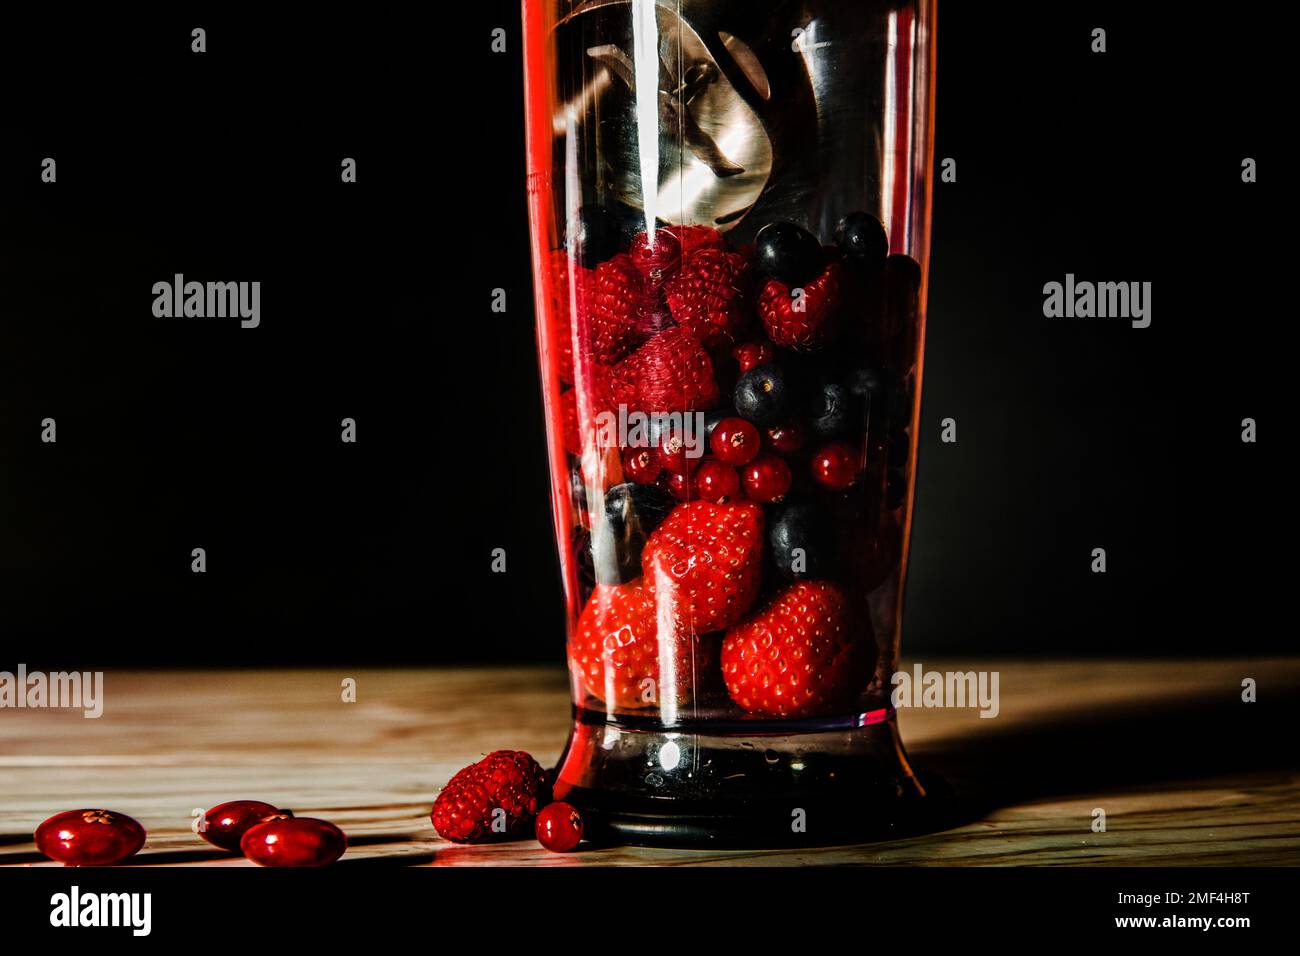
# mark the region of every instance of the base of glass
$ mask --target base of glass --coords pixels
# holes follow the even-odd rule
[[[678,724],[672,727],[630,726],[619,719],[580,710],[556,773],[555,795],[581,809],[589,836],[595,841],[649,846],[738,847],[822,846],[893,838],[943,827],[952,816],[952,800],[942,781],[919,780],[908,763],[892,713],[861,715],[836,721],[802,723],[796,732],[789,723]]]

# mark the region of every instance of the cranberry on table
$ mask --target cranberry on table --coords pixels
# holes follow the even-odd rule
[[[741,486],[740,476],[734,467],[723,462],[711,459],[703,462],[695,473],[695,479],[700,499],[714,503],[726,502],[735,499],[739,494]]]
[[[291,811],[283,810],[262,801],[246,800],[237,800],[220,804],[207,811],[204,818],[205,824],[199,835],[208,842],[222,849],[235,853],[240,852],[240,840],[247,830],[273,815],[292,816]]]
[[[819,450],[812,458],[812,470],[814,478],[822,485],[833,490],[844,490],[851,486],[856,479],[861,467],[860,455],[857,449],[845,442],[832,442]]]
[[[47,819],[36,829],[34,837],[38,850],[52,859],[68,866],[101,866],[117,863],[137,853],[145,843],[146,831],[135,819],[117,812],[100,809],[82,809],[62,812]]]
[[[338,827],[322,819],[284,817],[255,825],[246,832],[241,841],[241,849],[247,858],[261,866],[278,867],[318,867],[332,863],[342,856],[347,847],[346,836]]]
[[[782,459],[773,455],[761,455],[743,469],[743,482],[746,494],[750,500],[763,503],[770,503],[782,500],[789,490],[792,482],[792,473],[787,463]]]
[[[752,461],[759,452],[761,443],[759,433],[753,424],[739,417],[734,417],[722,420],[714,429],[710,437],[710,449],[719,460],[732,465],[742,465]]]
[[[554,802],[545,807],[538,815],[536,823],[536,832],[539,843],[545,848],[554,852],[569,852],[576,848],[582,840],[584,827],[581,815],[572,805],[562,802]]]

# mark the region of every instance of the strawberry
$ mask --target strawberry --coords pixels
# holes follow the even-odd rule
[[[693,334],[676,326],[653,337],[614,370],[611,383],[611,397],[617,402],[647,413],[679,412],[710,409],[720,402],[720,394],[709,354]]]
[[[491,753],[478,762],[457,772],[437,796],[431,814],[432,822],[439,835],[448,840],[461,843],[477,843],[524,838],[532,834],[537,812],[550,801],[550,790],[544,770],[530,755],[522,751],[501,750]]]
[[[690,635],[677,630],[669,620],[663,626],[673,631],[665,641],[657,614],[654,591],[643,577],[625,584],[597,584],[580,616],[569,647],[570,664],[588,692],[615,710],[631,710],[657,706],[661,695],[670,689],[659,687],[661,673],[660,658],[671,647],[673,655],[673,678],[685,687],[691,683],[693,642]]]
[[[637,324],[644,300],[643,282],[640,273],[626,254],[620,254],[598,265],[584,285],[582,306],[578,311],[580,339],[585,345],[588,357],[601,364],[613,365],[632,353],[639,341]]]
[[[799,581],[778,593],[764,608],[726,634],[721,653],[723,676],[732,699],[747,712],[782,718],[822,715],[850,705],[854,697],[864,689],[874,662],[874,648],[870,641],[860,639],[857,630],[861,616],[853,614],[841,589],[828,581]]]
[[[812,351],[824,346],[835,332],[841,300],[841,265],[837,262],[830,262],[819,276],[804,285],[802,299],[797,299],[786,284],[776,279],[769,279],[764,285],[759,296],[758,311],[769,337],[773,343],[800,351]]]
[[[755,602],[760,586],[764,518],[761,506],[748,502],[718,504],[702,501],[679,504],[648,538],[642,557],[645,574],[655,590],[660,606],[666,606],[681,629],[698,634],[724,629],[738,622]]]
[[[750,273],[748,263],[738,254],[706,247],[694,253],[666,285],[665,289],[668,306],[676,323],[689,330],[707,346],[734,342],[747,314],[744,301]]]

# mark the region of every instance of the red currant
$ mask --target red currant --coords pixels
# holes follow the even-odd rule
[[[718,459],[731,465],[743,465],[753,460],[760,450],[760,438],[754,425],[744,419],[733,417],[720,421],[714,429],[710,439],[711,450]]]
[[[669,491],[681,502],[691,501],[698,497],[698,483],[694,475],[687,471],[668,473],[665,484]]]
[[[748,371],[752,368],[771,363],[775,358],[774,347],[768,342],[750,342],[737,345],[732,349],[732,356],[736,359],[741,373]]]
[[[694,476],[699,498],[706,501],[716,503],[729,501],[738,497],[741,484],[739,474],[734,467],[723,462],[711,459],[701,464]]]
[[[657,480],[661,470],[660,462],[655,450],[648,448],[633,448],[624,450],[623,457],[623,468],[626,477],[637,484],[649,484]]]
[[[555,802],[548,805],[538,814],[536,822],[536,832],[538,841],[544,848],[556,852],[567,852],[576,848],[582,839],[584,827],[582,817],[574,807],[564,802]]]
[[[765,435],[767,445],[771,450],[784,454],[790,454],[798,451],[804,444],[805,436],[803,427],[796,422],[787,422],[772,426],[767,429]]]
[[[669,429],[661,439],[657,449],[658,461],[663,468],[671,472],[680,472],[688,470],[687,448],[681,436]]]
[[[762,455],[746,466],[743,472],[743,481],[747,496],[753,501],[764,503],[777,502],[784,498],[790,488],[792,481],[792,473],[787,463],[781,458],[771,455]]]
[[[291,811],[281,810],[270,804],[259,801],[239,800],[224,803],[214,807],[205,814],[204,827],[198,835],[214,845],[230,852],[240,853],[240,840],[247,830],[273,815],[293,816]]]
[[[39,825],[35,832],[34,839],[38,850],[52,859],[68,866],[99,866],[117,863],[137,853],[145,843],[146,831],[135,819],[120,813],[99,809],[64,811],[51,817]]]
[[[862,466],[860,454],[854,447],[844,442],[833,442],[820,449],[812,458],[812,471],[816,481],[833,490],[844,490],[853,484]]]
[[[241,849],[247,858],[260,866],[283,867],[315,867],[327,865],[340,858],[347,848],[347,837],[338,827],[326,821],[312,818],[274,817],[247,830],[241,840]]]

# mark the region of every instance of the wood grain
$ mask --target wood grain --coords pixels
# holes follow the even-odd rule
[[[452,846],[434,834],[427,815],[437,790],[454,771],[494,748],[526,749],[548,766],[560,755],[569,721],[565,675],[557,668],[320,671],[108,672],[103,717],[86,720],[79,711],[0,709],[0,865],[49,865],[30,842],[34,827],[54,811],[106,805],[137,817],[151,833],[140,865],[249,866],[209,847],[188,830],[193,810],[236,798],[259,798],[333,820],[349,833],[351,847],[339,865],[1019,865],[1294,865],[1300,861],[1300,767],[1292,732],[1300,699],[1300,660],[1001,662],[924,661],[927,669],[992,669],[1000,673],[1001,711],[996,719],[980,719],[975,710],[904,710],[901,730],[917,766],[944,774],[962,797],[963,823],[947,831],[880,843],[812,850],[705,851],[608,848],[555,856],[530,841],[485,847]],[[1258,681],[1258,703],[1241,702],[1241,680]],[[341,681],[357,680],[357,702],[342,702]],[[1107,832],[1090,829],[1096,807],[1106,812]]]

